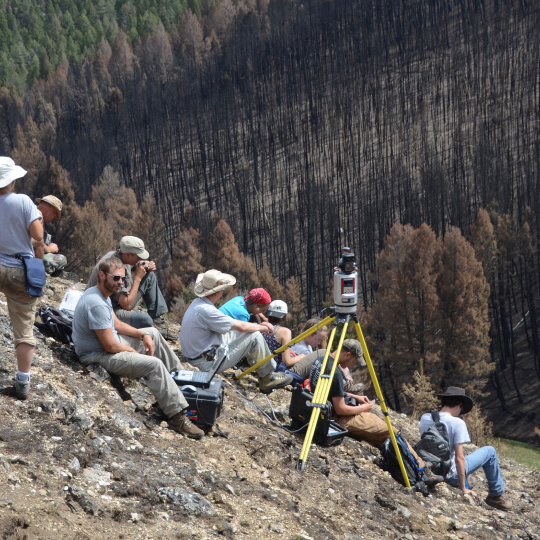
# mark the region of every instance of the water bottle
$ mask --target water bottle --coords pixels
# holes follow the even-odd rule
[[[83,293],[79,290],[77,286],[73,286],[68,288],[65,293],[62,301],[59,307],[60,310],[66,310],[74,312],[76,306],[79,300]]]

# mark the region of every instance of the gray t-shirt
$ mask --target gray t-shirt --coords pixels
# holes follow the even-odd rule
[[[126,278],[118,294],[112,295],[110,298],[113,308],[115,311],[122,308],[121,307],[118,300],[121,294],[128,296],[133,284],[132,271],[132,266],[128,264],[124,264],[125,274]],[[98,284],[98,274],[99,266],[101,262],[112,257],[115,257],[121,260],[120,253],[119,251],[111,251],[104,255],[95,266],[91,274],[86,287],[89,288]]]
[[[35,256],[32,244],[32,240],[29,232],[29,228],[32,222],[42,217],[34,203],[27,195],[22,194],[8,193],[10,194],[0,195],[0,229],[2,233],[0,236],[0,263],[4,266],[15,268],[23,268],[22,262],[6,255],[20,254],[31,257]]]
[[[198,298],[193,301],[184,315],[179,336],[182,349],[182,354],[189,359],[193,359],[198,357],[212,346],[218,346],[222,344],[223,340],[223,334],[228,333],[237,321],[231,317],[218,310],[211,301],[204,297]]]
[[[91,287],[85,291],[79,300],[75,309],[72,327],[72,337],[76,353],[80,358],[84,358],[96,353],[101,353],[105,351],[94,330],[101,330],[111,328],[115,339],[120,342],[118,335],[114,327],[114,323],[112,306],[109,298],[105,298],[97,287]]]

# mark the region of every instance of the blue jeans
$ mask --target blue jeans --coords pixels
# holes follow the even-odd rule
[[[496,451],[492,446],[485,446],[478,449],[465,457],[465,473],[466,477],[482,467],[488,483],[488,494],[494,497],[504,494],[504,482],[500,468]],[[448,479],[448,483],[459,488],[459,481],[457,475]],[[468,482],[466,478],[466,487],[469,488]]]

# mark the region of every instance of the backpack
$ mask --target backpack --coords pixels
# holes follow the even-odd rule
[[[416,459],[409,450],[405,439],[400,433],[396,433],[395,435],[408,479],[412,488],[416,491],[421,492],[424,496],[428,495],[426,484],[428,479],[423,467],[421,469]],[[391,438],[387,438],[380,448],[382,459],[381,465],[384,470],[388,471],[395,480],[404,486],[405,484],[399,463]]]
[[[44,306],[37,310],[34,325],[43,333],[48,336],[53,338],[62,343],[70,345],[72,344],[72,325],[73,317],[72,312],[65,310],[60,310],[51,306]]]
[[[421,439],[413,448],[422,459],[431,463],[431,468],[432,472],[438,475],[446,476],[450,470],[452,463],[450,458],[451,452],[450,443],[446,425],[440,421],[440,413],[437,411],[431,413],[434,424],[422,434]]]

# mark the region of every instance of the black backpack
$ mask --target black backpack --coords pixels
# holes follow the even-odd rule
[[[426,484],[427,478],[423,467],[421,468],[416,459],[410,451],[404,438],[400,433],[396,433],[395,435],[409,482],[412,488],[416,491],[421,492],[424,496],[428,495]],[[381,465],[383,469],[389,472],[394,479],[404,486],[405,484],[399,463],[391,438],[387,438],[380,448],[382,459]]]
[[[431,463],[431,469],[434,474],[445,476],[449,472],[452,464],[450,457],[451,453],[450,443],[446,425],[440,421],[440,413],[437,411],[431,413],[434,424],[422,434],[421,439],[413,448],[422,459]]]
[[[42,333],[57,340],[64,344],[71,345],[72,343],[72,327],[73,315],[68,310],[60,310],[51,306],[43,306],[36,312],[35,325]]]

